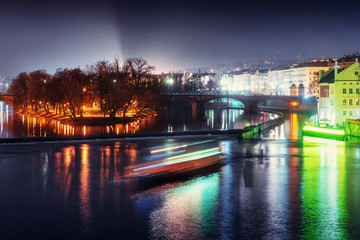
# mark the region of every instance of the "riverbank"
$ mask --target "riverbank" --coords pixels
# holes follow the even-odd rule
[[[176,131],[149,132],[139,133],[132,133],[110,134],[103,134],[66,136],[58,136],[36,137],[27,137],[5,138],[0,138],[0,143],[19,143],[42,142],[70,141],[87,140],[94,140],[115,139],[138,138],[164,137],[185,136],[193,136],[197,135],[201,136],[212,135],[210,136],[221,135],[233,135],[234,137],[239,136],[246,132],[250,132],[248,128],[237,128],[239,129],[219,130],[198,130]],[[262,130],[273,127],[275,123],[279,124],[280,117],[282,117],[282,114],[275,112],[270,112],[280,116],[276,118],[256,125],[262,127]],[[256,137],[255,135],[251,137]]]
[[[33,117],[39,117],[46,118],[50,120],[54,120],[58,121],[62,124],[65,124],[75,126],[109,126],[119,124],[125,124],[133,122],[137,122],[146,117],[151,116],[151,114],[143,115],[140,117],[114,117],[116,118],[104,117],[82,116],[83,117],[80,116],[75,119],[71,118],[71,116],[69,115],[53,114],[45,112],[38,112],[30,110],[25,112],[20,111],[21,114],[25,114],[29,115]]]
[[[89,140],[124,139],[139,138],[162,137],[187,136],[194,136],[196,135],[201,136],[212,135],[210,136],[221,135],[235,135],[241,133],[245,131],[244,129],[231,129],[229,130],[202,130],[190,131],[168,132],[164,132],[142,133],[116,134],[98,135],[74,136],[63,136],[41,137],[32,137],[10,138],[0,138],[0,144],[17,143],[45,142],[68,141]]]

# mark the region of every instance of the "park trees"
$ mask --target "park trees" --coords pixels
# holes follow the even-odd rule
[[[131,112],[131,117],[138,118],[151,114],[154,107],[160,103],[160,85],[152,76],[153,66],[148,65],[146,61],[140,58],[131,58],[126,60],[122,66],[117,58],[112,64],[106,61],[100,61],[89,69],[89,74],[95,84],[95,88],[99,98],[101,109],[103,112],[104,116],[108,114],[110,118],[114,119],[117,115],[124,118]]]
[[[13,102],[15,106],[20,108],[24,111],[28,105],[29,100],[28,97],[28,91],[26,82],[27,82],[29,77],[27,73],[23,72],[22,72],[13,80],[8,91],[9,93],[13,94],[14,97]]]
[[[9,92],[14,95],[14,104],[19,107],[21,107],[24,111],[27,107],[31,107],[32,110],[37,111],[41,106],[43,100],[47,98],[47,91],[46,87],[47,81],[49,81],[51,77],[45,70],[37,70],[28,74],[24,72],[20,73],[13,81],[10,87]]]
[[[76,119],[77,115],[81,115],[79,116],[82,117],[83,111],[83,106],[88,84],[89,86],[89,79],[87,75],[79,68],[73,69],[67,69],[63,70],[62,74],[62,79],[59,91],[62,91],[62,94],[66,102],[66,106],[70,111],[70,115],[72,119]]]
[[[116,118],[122,118],[128,121],[132,119],[138,119],[153,114],[155,109],[161,104],[160,89],[160,81],[151,74],[155,68],[147,63],[144,59],[138,58],[127,59],[122,65],[117,58],[114,62],[104,61],[100,61],[93,65],[88,67],[87,72],[78,68],[72,69],[58,69],[55,74],[51,76],[43,70],[37,70],[30,73],[20,73],[13,82],[9,91],[14,94],[14,103],[20,106],[25,111],[31,108],[34,111],[44,111],[50,115],[57,114],[62,114],[69,117],[74,120],[83,117],[83,112],[88,105],[91,113],[100,114],[104,117],[108,117],[113,120]],[[96,102],[99,103],[100,109],[97,108]]]

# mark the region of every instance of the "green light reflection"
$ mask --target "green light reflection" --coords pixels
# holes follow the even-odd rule
[[[165,200],[162,206],[152,212],[150,217],[152,238],[169,239],[198,239],[208,235],[208,233],[216,229],[216,211],[218,207],[218,200],[220,181],[220,177],[219,173],[215,173],[208,176],[201,177],[188,182],[184,185],[171,190],[165,196]]]
[[[348,220],[348,214],[346,200],[346,171],[345,144],[324,144],[308,143],[304,141],[303,153],[304,159],[303,163],[301,191],[302,201],[303,225],[303,237],[306,239],[348,239],[350,234],[347,232],[346,223]]]

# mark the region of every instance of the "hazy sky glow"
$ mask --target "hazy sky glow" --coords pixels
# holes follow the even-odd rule
[[[214,3],[210,1],[131,1],[124,2],[108,0],[98,1],[41,1],[31,1],[3,2],[0,11],[0,75],[16,76],[19,72],[45,69],[52,74],[57,68],[84,66],[103,59],[112,59],[117,56],[123,60],[129,57],[143,57],[151,64],[156,66],[158,71],[166,71],[250,60],[274,58],[278,50],[282,58],[330,57],[353,53],[359,51],[360,37],[359,24],[357,18],[360,7],[360,2],[314,1],[249,1],[245,2],[219,1]]]

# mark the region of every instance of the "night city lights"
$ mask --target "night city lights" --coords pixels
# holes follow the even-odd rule
[[[311,1],[178,1],[56,0],[18,1],[2,0],[0,9],[0,239],[252,239],[360,239],[360,231],[360,113],[360,33],[358,20],[360,1],[315,0]]]

